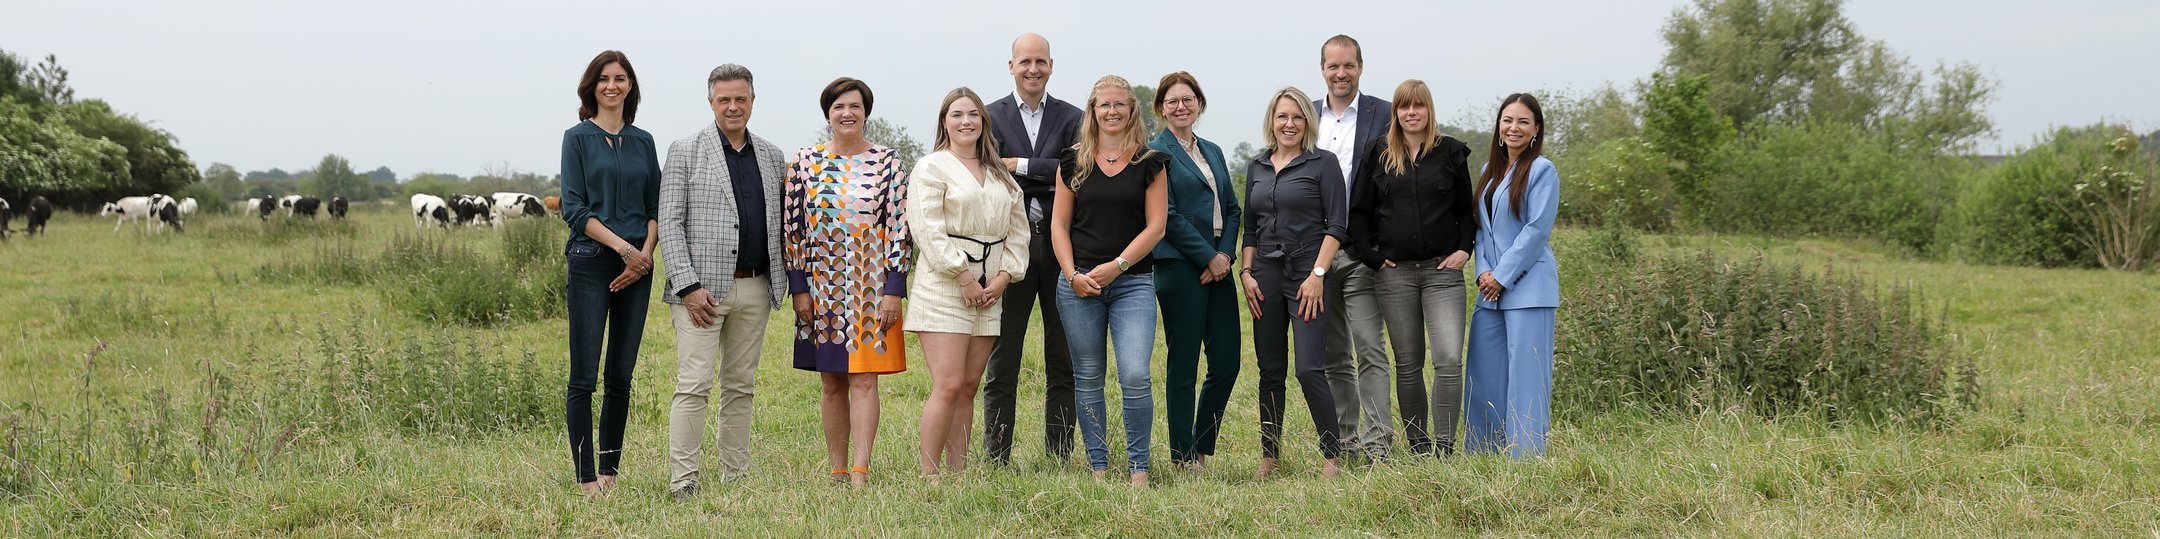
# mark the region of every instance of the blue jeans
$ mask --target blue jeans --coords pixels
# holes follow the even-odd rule
[[[624,271],[624,264],[619,256],[594,242],[572,242],[566,246],[567,270],[566,296],[570,366],[566,398],[566,422],[577,482],[592,482],[602,475],[616,476],[630,399],[631,383],[649,304],[652,279],[649,275],[616,292],[608,291],[609,282]],[[597,381],[604,383],[596,452],[591,401]]]
[[[1471,318],[1466,358],[1467,396],[1464,408],[1465,452],[1494,454],[1505,451],[1515,459],[1543,455],[1550,423],[1551,385],[1556,308],[1527,308],[1498,310],[1479,307]]]
[[[1091,469],[1098,471],[1108,470],[1104,381],[1107,359],[1106,338],[1116,346],[1118,378],[1123,400],[1123,421],[1126,432],[1128,460],[1131,473],[1148,472],[1154,406],[1149,365],[1154,347],[1156,322],[1156,295],[1151,274],[1124,274],[1112,281],[1097,297],[1077,298],[1067,277],[1060,276],[1057,288],[1058,307],[1063,319],[1075,380],[1075,397],[1079,427]]]

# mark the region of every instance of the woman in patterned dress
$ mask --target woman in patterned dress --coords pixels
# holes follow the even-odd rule
[[[842,76],[826,86],[820,97],[833,140],[797,151],[791,160],[784,188],[784,254],[793,306],[797,316],[794,368],[823,373],[822,422],[833,477],[859,487],[866,483],[879,414],[878,376],[905,371],[905,344],[900,321],[911,250],[903,214],[905,195],[903,165],[893,149],[866,141],[863,134],[874,100],[870,87],[858,80]]]

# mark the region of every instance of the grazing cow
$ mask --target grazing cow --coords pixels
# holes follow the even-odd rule
[[[278,207],[283,208],[288,218],[293,217],[294,208],[294,204],[303,197],[299,195],[288,195],[279,199],[278,203]]]
[[[156,212],[156,217],[157,231],[162,232],[164,227],[170,225],[175,231],[184,232],[183,222],[179,210],[178,204],[163,204]]]
[[[107,203],[102,207],[99,216],[118,215],[114,232],[117,234],[121,226],[131,221],[138,219],[146,220],[146,231],[150,230],[156,224],[156,220],[152,213],[154,207],[152,203],[154,197],[146,196],[132,196],[122,198],[115,202]]]
[[[178,201],[178,210],[182,216],[191,215],[197,210],[198,203],[195,198],[189,197]]]
[[[510,192],[496,192],[490,197],[494,211],[492,217],[495,225],[500,226],[505,219],[517,217],[536,216],[543,216],[547,213],[544,205],[538,197],[529,194]]]
[[[348,210],[348,202],[343,196],[333,196],[328,203],[328,212],[333,219],[344,219]]]
[[[451,222],[448,206],[442,198],[425,194],[415,194],[410,197],[416,229],[424,229],[432,224],[441,226],[448,230]]]
[[[560,198],[556,196],[550,196],[543,199],[543,205],[551,214],[561,214],[561,209]]]
[[[450,201],[450,207],[456,213],[456,223],[472,226],[480,226],[490,221],[493,209],[487,198],[474,195],[455,195]]]
[[[277,205],[276,199],[267,196],[256,199],[251,199],[250,209],[258,215],[259,220],[266,222]]]
[[[320,199],[312,197],[303,197],[293,202],[291,211],[303,217],[314,219],[321,206],[322,202]]]
[[[0,240],[7,240],[10,234],[9,223],[12,217],[12,209],[8,202],[4,199],[0,199]]]
[[[29,201],[28,220],[25,234],[40,237],[44,236],[45,227],[53,212],[52,204],[43,196],[35,196]]]

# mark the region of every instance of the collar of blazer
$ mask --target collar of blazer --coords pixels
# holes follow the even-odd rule
[[[1202,173],[1202,167],[1208,167],[1207,163],[1194,162],[1183,148],[1181,143],[1169,129],[1162,129],[1155,138],[1156,146],[1169,156],[1172,162],[1187,169],[1197,177]],[[1219,159],[1206,140],[1196,139],[1196,146],[1203,158],[1213,157]],[[1226,171],[1220,170],[1207,171],[1214,175],[1218,184],[1229,180]],[[1209,184],[1210,191],[1220,191],[1216,185]]]

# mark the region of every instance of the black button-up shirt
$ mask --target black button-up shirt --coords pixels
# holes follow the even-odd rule
[[[738,212],[737,231],[739,246],[736,270],[764,271],[769,268],[770,260],[768,250],[765,196],[761,174],[756,158],[754,145],[748,140],[743,140],[739,151],[723,132],[718,135],[722,142],[725,160],[730,173],[734,196]]]
[[[1292,275],[1310,272],[1325,238],[1332,236],[1340,243],[1348,237],[1346,193],[1339,166],[1332,152],[1308,149],[1281,170],[1274,168],[1271,152],[1264,151],[1248,164],[1244,246],[1256,248],[1260,257],[1285,260]]]

